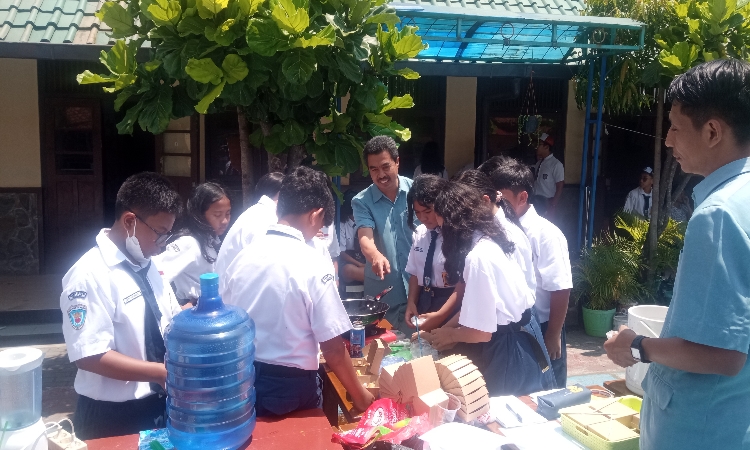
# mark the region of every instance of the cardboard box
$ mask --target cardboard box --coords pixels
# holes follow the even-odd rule
[[[367,363],[367,373],[374,375],[378,375],[382,360],[386,355],[390,354],[390,350],[381,339],[374,339],[366,348],[365,358]]]
[[[358,376],[358,381],[370,392],[377,398],[380,396],[380,389],[378,377],[377,375],[373,375],[367,374],[369,375],[362,375]]]
[[[415,398],[413,402],[414,413],[418,415],[427,413],[430,421],[433,425],[437,424],[442,416],[440,409],[440,407],[445,408],[448,406],[449,400],[448,396],[441,390],[439,389]]]

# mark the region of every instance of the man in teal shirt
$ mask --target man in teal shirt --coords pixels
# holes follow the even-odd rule
[[[408,274],[404,271],[412,243],[412,232],[407,223],[407,208],[406,197],[413,180],[398,175],[399,161],[398,149],[394,140],[386,136],[378,136],[369,140],[364,149],[364,155],[372,180],[373,184],[358,194],[352,201],[352,207],[361,249],[366,259],[364,286],[366,295],[376,295],[389,286],[393,286],[393,290],[382,299],[390,305],[386,318],[395,328],[411,333],[411,329],[404,323],[408,288]]]
[[[615,363],[627,367],[638,361],[652,362],[642,385],[645,393],[641,414],[641,450],[696,449],[750,450],[750,364],[746,361],[750,345],[750,64],[737,60],[715,60],[696,67],[672,81],[668,94],[672,102],[671,123],[666,142],[684,171],[706,176],[694,189],[696,209],[688,225],[671,303],[660,338],[645,338],[624,327],[604,344],[608,355]]]

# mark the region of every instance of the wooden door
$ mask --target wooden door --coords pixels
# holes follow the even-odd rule
[[[99,101],[90,99],[50,99],[45,102],[43,158],[44,170],[45,262],[47,273],[65,273],[77,259],[95,245],[95,237],[103,225],[103,199],[101,121]]]
[[[193,187],[199,183],[199,117],[196,115],[171,121],[167,129],[163,134],[156,136],[156,170],[171,180],[183,200],[187,200]]]

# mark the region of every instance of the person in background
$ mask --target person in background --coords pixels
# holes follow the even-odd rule
[[[315,238],[316,243],[316,247],[320,246],[320,249],[329,256],[334,267],[334,272],[338,283],[338,274],[340,250],[338,238],[336,232],[335,227],[332,223],[331,225],[322,227],[318,232]]]
[[[364,148],[363,153],[373,184],[358,194],[352,201],[352,206],[361,249],[367,261],[364,282],[365,295],[375,296],[390,286],[394,287],[382,300],[391,305],[385,317],[396,329],[406,332],[411,331],[404,321],[406,306],[409,275],[405,269],[412,242],[412,233],[406,220],[407,204],[406,198],[413,180],[398,175],[399,161],[398,149],[394,140],[387,136],[378,136],[369,140]]]
[[[188,201],[182,229],[173,235],[164,252],[153,258],[167,282],[171,284],[178,301],[183,308],[194,306],[200,296],[200,285],[199,278],[202,274],[214,272],[214,266],[221,243],[220,237],[226,232],[231,219],[231,203],[225,190],[218,183],[206,182],[196,187]]]
[[[341,233],[339,240],[339,247],[342,251],[340,255],[341,261],[339,267],[339,274],[344,284],[358,283],[362,284],[364,281],[366,259],[362,254],[357,236],[357,228],[355,222],[351,203],[353,198],[356,196],[356,192],[349,190],[344,193],[344,201],[340,211],[340,216],[346,220],[340,225]]]
[[[414,178],[422,174],[430,174],[435,175],[443,179],[448,180],[448,174],[443,163],[442,153],[439,144],[433,141],[431,141],[425,144],[420,158],[420,164],[415,169],[414,174]]]
[[[256,186],[253,197],[258,199],[255,203],[240,215],[225,236],[215,263],[215,271],[219,275],[220,295],[223,291],[225,279],[224,275],[226,270],[240,251],[251,242],[256,235],[264,233],[273,224],[277,223],[276,208],[276,203],[284,174],[277,172],[272,172],[261,177]]]
[[[445,268],[449,283],[465,283],[464,296],[459,313],[441,327],[421,335],[440,351],[453,347],[454,352],[465,355],[477,366],[484,377],[490,396],[511,395],[523,395],[551,388],[554,382],[538,324],[532,312],[534,293],[528,286],[519,266],[509,258],[515,248],[496,220],[479,191],[462,183],[452,182],[439,195],[434,206],[443,236],[442,250],[446,257]]]
[[[442,325],[455,314],[460,306],[457,302],[458,293],[454,295],[454,286],[447,281],[447,274],[444,269],[445,259],[442,252],[442,239],[433,206],[438,194],[447,187],[448,182],[435,175],[419,175],[415,180],[407,196],[408,213],[408,224],[414,231],[412,245],[405,270],[410,276],[405,321],[411,328],[417,328],[411,321],[416,316],[425,320],[420,326],[421,330],[429,331]],[[421,225],[414,226],[415,213]]]
[[[690,204],[690,200],[683,190],[679,195],[674,202],[671,209],[670,213],[670,217],[674,220],[678,222],[688,222],[693,212],[693,209]]]
[[[534,196],[531,203],[538,209],[538,213],[551,219],[555,216],[558,203],[561,197],[564,186],[564,169],[563,164],[551,153],[551,148],[554,144],[553,138],[545,132],[541,134],[536,153],[537,159],[537,163],[535,167],[536,179],[533,186],[533,190]]]
[[[624,212],[634,214],[646,220],[650,220],[650,213],[652,202],[653,174],[653,168],[647,167],[641,172],[639,186],[628,193],[624,207]]]
[[[516,160],[509,158],[492,173],[492,184],[511,204],[520,218],[521,223],[531,245],[534,268],[536,275],[536,290],[535,309],[544,337],[544,341],[552,363],[557,387],[562,388],[566,387],[567,375],[567,360],[565,323],[569,302],[570,289],[572,288],[572,275],[566,238],[560,230],[548,220],[537,214],[534,206],[527,204],[533,182],[533,176],[530,169]]]
[[[750,367],[747,356],[750,345],[750,277],[747,270],[750,257],[750,110],[750,64],[737,59],[717,59],[692,68],[672,81],[667,96],[672,105],[669,116],[671,123],[666,139],[683,171],[705,177],[693,190],[696,208],[688,223],[675,282],[672,300],[659,338],[641,336],[624,326],[603,345],[608,355],[617,365],[628,367],[638,362],[651,363],[642,385],[644,394],[640,424],[640,449],[648,450],[750,449]]]
[[[181,311],[174,293],[151,259],[163,249],[181,207],[180,197],[167,179],[156,173],[145,172],[128,177],[117,192],[115,208],[115,221],[110,229],[102,229],[96,238],[96,246],[83,255],[63,277],[60,306],[64,320],[62,328],[69,359],[78,367],[74,386],[79,398],[73,420],[77,437],[83,440],[134,434],[142,430],[165,427],[166,395],[164,390],[167,374],[164,363],[165,347],[163,335],[172,318]]]
[[[258,416],[281,415],[303,409],[320,408],[322,403],[321,380],[318,374],[320,352],[352,398],[355,407],[362,412],[373,402],[374,396],[359,383],[341,334],[351,330],[352,325],[340,299],[334,279],[333,268],[325,255],[309,244],[321,227],[332,224],[335,213],[334,202],[326,175],[307,167],[298,167],[284,177],[278,200],[278,223],[270,227],[265,234],[257,236],[235,259],[226,271],[227,283],[223,298],[226,303],[245,309],[256,324],[255,386],[257,397],[255,406]]]

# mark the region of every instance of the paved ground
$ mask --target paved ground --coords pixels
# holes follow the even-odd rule
[[[45,334],[23,334],[30,330],[47,331],[51,326],[31,325],[0,327],[0,349],[19,346],[33,346],[45,352],[45,358],[43,364],[43,380],[42,413],[45,421],[58,421],[65,417],[72,418],[77,398],[73,386],[76,370],[75,365],[69,362],[61,333]],[[604,381],[617,378],[624,378],[624,371],[612,363],[606,356],[602,348],[604,339],[587,336],[581,328],[571,327],[568,331],[568,368],[569,382],[577,382],[585,385],[600,384]]]

